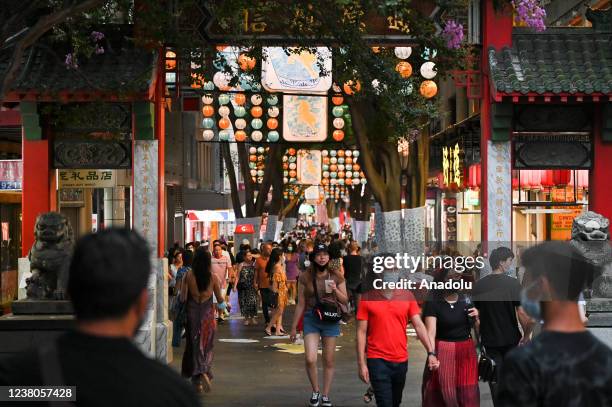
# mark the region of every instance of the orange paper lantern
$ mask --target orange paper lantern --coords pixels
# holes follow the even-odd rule
[[[202,112],[205,117],[210,117],[214,115],[214,110],[213,106],[209,105],[205,105],[202,109]]]
[[[396,70],[400,75],[403,78],[407,78],[411,76],[413,71],[412,67],[410,63],[406,61],[400,61],[396,66]]]
[[[252,117],[258,118],[262,116],[263,112],[263,109],[259,106],[253,106],[251,109],[251,113]]]
[[[345,164],[352,164],[353,162],[353,161],[352,157],[346,157],[345,160]]]
[[[267,127],[272,130],[276,129],[278,127],[278,123],[277,119],[273,118],[269,118],[267,121]]]
[[[353,171],[359,171],[360,169],[360,165],[358,164],[353,164]]]
[[[296,149],[294,148],[289,148],[288,153],[290,153],[288,154],[292,156],[296,154]]]
[[[337,175],[339,179],[340,177],[341,179],[345,177],[345,172],[343,171],[339,171]]]
[[[336,172],[338,167],[337,166],[336,164],[334,164],[330,165],[330,168],[329,168],[331,172]]]
[[[239,93],[235,95],[235,103],[238,105],[244,105],[246,102],[246,97],[243,93]]]
[[[324,165],[325,164],[329,164],[330,160],[329,157],[323,157],[322,161]]]
[[[250,154],[249,159],[252,162],[256,162],[257,160],[257,156],[255,155],[251,155]]]
[[[340,157],[344,157],[345,155],[345,151],[343,150],[338,150],[337,154],[339,158]]]
[[[294,170],[290,170],[289,172],[289,176],[292,177],[292,178],[297,176],[297,172]]]
[[[342,104],[344,100],[342,96],[340,95],[334,95],[332,98],[332,103],[337,106]]]
[[[346,94],[348,95],[352,95],[355,93],[360,91],[361,87],[361,85],[359,81],[353,82],[353,80],[349,80],[343,85],[343,89]]]
[[[255,58],[249,56],[245,54],[241,54],[238,58],[238,63],[241,69],[245,71],[249,71],[253,69],[254,69],[256,62]]]
[[[225,118],[220,119],[218,124],[221,129],[225,129],[229,128],[230,124],[230,120],[224,117]]]
[[[344,132],[341,130],[335,130],[332,135],[334,140],[338,142],[342,141],[344,138]]]
[[[329,184],[329,180],[327,178],[323,178],[325,179],[322,179],[321,183],[324,185],[328,185]]]
[[[438,90],[435,82],[430,80],[426,80],[421,83],[420,87],[420,91],[421,95],[428,99],[434,97],[437,93]]]
[[[246,139],[247,135],[245,131],[241,130],[237,131],[236,131],[234,135],[235,135],[235,140],[238,142],[244,142]]]

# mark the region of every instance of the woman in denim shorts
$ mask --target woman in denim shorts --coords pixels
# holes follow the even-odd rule
[[[315,288],[320,301],[335,301],[347,305],[348,299],[344,278],[338,272],[329,268],[329,262],[330,258],[327,246],[323,244],[318,244],[310,255],[311,265],[305,272],[300,275],[298,282],[298,300],[291,331],[291,341],[295,340],[298,321],[304,315],[303,329],[306,364],[306,369],[313,391],[309,406],[314,407],[332,407],[329,396],[334,370],[334,355],[336,344],[336,339],[340,334],[340,327],[339,322],[330,322],[322,321],[312,313],[316,303]],[[317,356],[319,340],[322,341],[324,368],[323,392],[319,390],[317,371]]]

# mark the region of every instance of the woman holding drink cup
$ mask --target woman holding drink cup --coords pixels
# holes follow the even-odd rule
[[[298,282],[298,301],[291,329],[291,340],[295,341],[297,325],[302,313],[304,317],[303,325],[306,366],[307,374],[312,387],[312,394],[309,405],[313,407],[332,407],[329,396],[334,370],[334,356],[336,344],[336,339],[340,334],[341,304],[348,305],[348,298],[344,278],[335,270],[330,270],[329,265],[330,258],[327,246],[323,244],[317,244],[310,256],[311,265],[305,272],[300,275]],[[324,367],[324,376],[322,393],[319,388],[317,372],[317,354],[320,339],[322,343],[322,352]]]

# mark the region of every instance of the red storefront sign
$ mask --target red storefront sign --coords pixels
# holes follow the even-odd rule
[[[237,225],[235,229],[235,234],[250,234],[255,233],[253,225],[249,224],[246,224],[242,225]]]

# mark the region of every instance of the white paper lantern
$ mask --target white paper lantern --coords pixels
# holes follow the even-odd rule
[[[214,136],[214,131],[209,129],[205,129],[207,130],[203,130],[202,135],[202,139],[205,141],[209,141],[213,140]]]
[[[412,52],[412,48],[410,47],[395,47],[394,52],[397,58],[401,59],[405,59],[409,58]]]
[[[263,138],[263,133],[260,131],[253,131],[251,134],[251,140],[255,142],[260,142]]]
[[[286,185],[289,181],[287,177],[284,177],[283,180],[283,181]]]
[[[358,178],[353,178],[352,182],[354,186],[355,185],[359,185],[360,183],[360,179]]]
[[[213,77],[213,83],[221,90],[227,90],[229,86],[229,83],[231,79],[231,75],[228,74],[224,72],[216,72]]]
[[[335,157],[337,155],[337,151],[335,150],[331,150],[330,152],[330,156]]]
[[[325,157],[329,155],[329,154],[328,150],[322,150],[321,153],[322,156]]]
[[[329,171],[324,171],[323,173],[323,177],[325,178],[329,178],[330,176],[330,175]]]
[[[229,107],[224,105],[225,106],[220,106],[218,110],[219,115],[223,117],[228,117],[230,113],[230,111]]]
[[[346,171],[345,175],[347,179],[348,178],[352,178],[352,172],[350,171]]]
[[[420,72],[422,76],[426,79],[432,79],[437,75],[437,71],[435,69],[435,63],[430,61],[423,63],[420,69]]]
[[[203,104],[209,105],[213,103],[214,102],[214,98],[210,95],[205,95],[201,97]]]
[[[346,150],[345,152],[345,156],[347,157],[351,157],[353,155],[351,150]]]
[[[251,96],[251,103],[256,106],[261,104],[263,100],[261,96],[262,95],[256,94]]]
[[[278,117],[279,113],[279,109],[277,106],[273,106],[268,109],[268,116],[272,118],[274,118]]]
[[[252,177],[258,176],[257,175],[257,170],[251,170],[250,173]]]
[[[297,168],[297,164],[295,163],[291,163],[290,162],[289,167],[291,170],[295,170]]]
[[[340,118],[335,118],[333,121],[333,126],[337,129],[341,129],[343,128],[345,124],[344,119]]]
[[[332,157],[331,156],[330,161],[332,164],[336,164],[337,163],[337,159],[336,157]]]
[[[262,170],[258,170],[257,173],[258,177],[263,177],[264,173],[264,171]]]
[[[259,154],[263,154],[265,152],[265,148],[263,147],[258,147],[257,151]]]
[[[360,182],[361,182],[362,186],[363,185],[367,184],[367,179],[363,178],[362,178]]]
[[[249,149],[249,153],[252,154],[256,154],[257,152],[257,148],[255,147],[250,147]]]
[[[235,126],[238,130],[242,130],[247,127],[246,126],[247,124],[245,119],[240,118],[235,121]]]
[[[357,149],[356,151],[354,151],[352,155],[354,156],[352,157],[359,157],[360,153]]]

